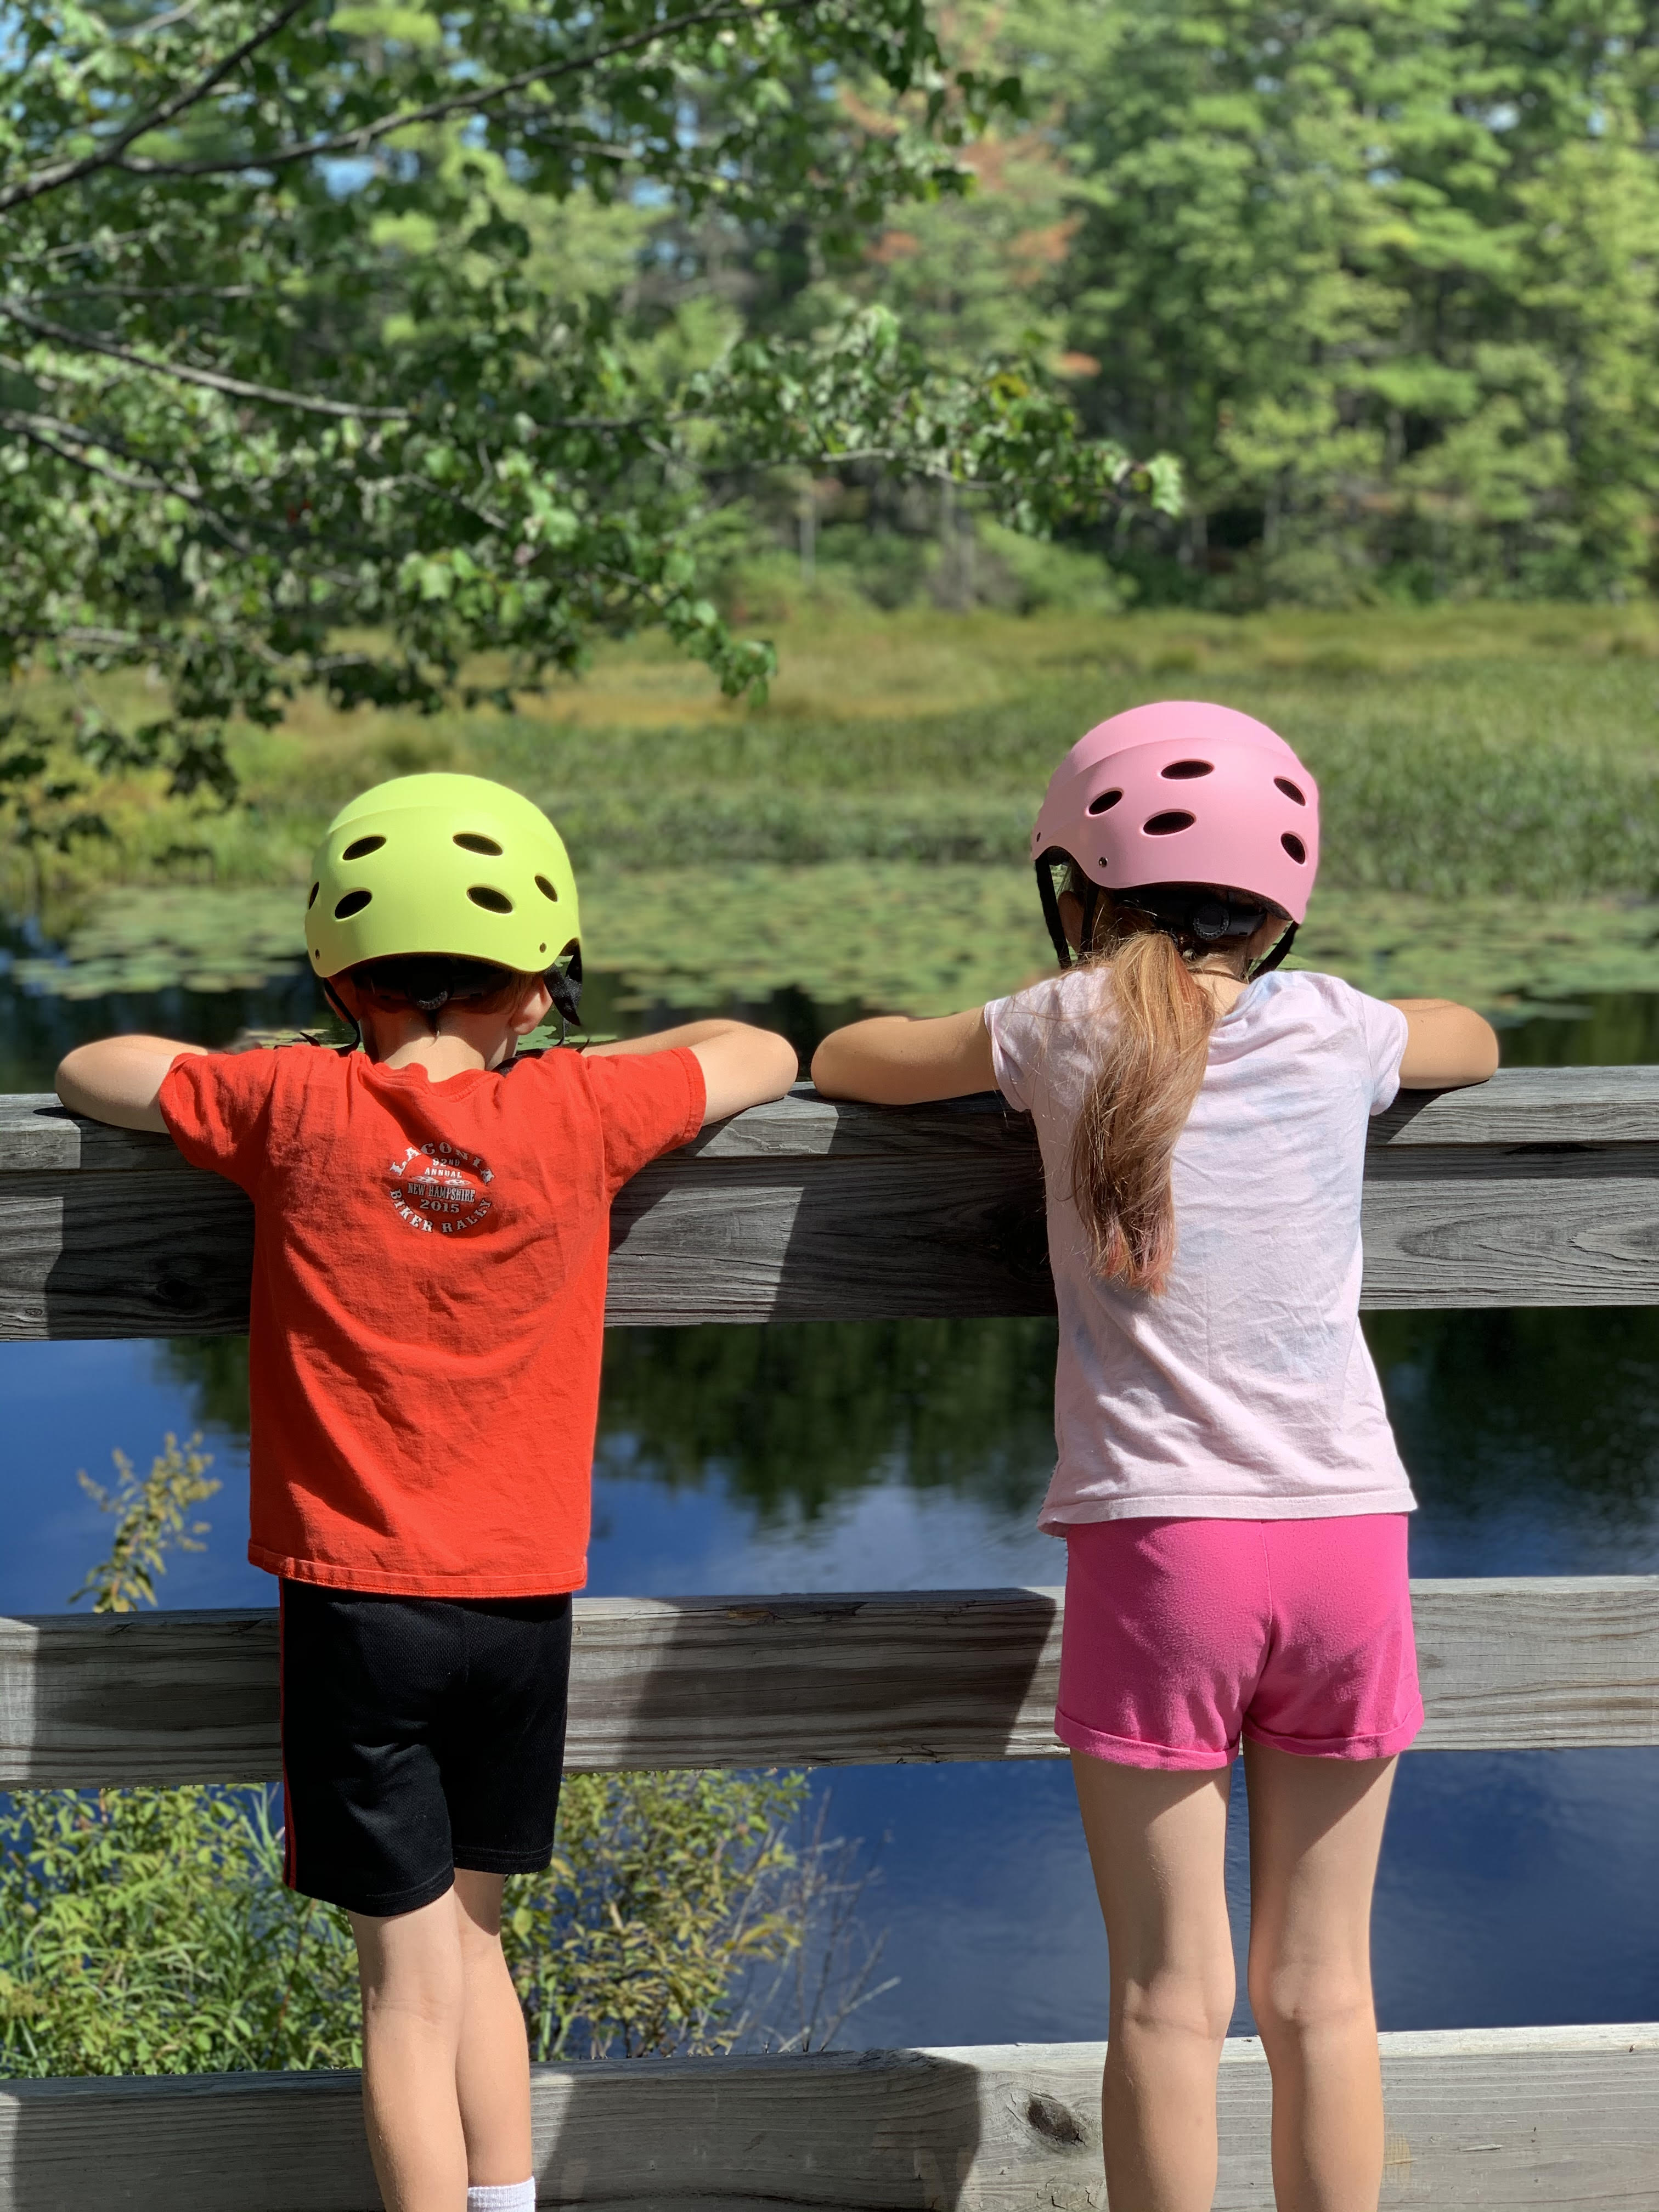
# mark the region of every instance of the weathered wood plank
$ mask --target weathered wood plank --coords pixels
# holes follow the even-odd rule
[[[1043,1238],[1041,1169],[1030,1125],[991,1097],[901,1111],[832,1104],[805,1091],[717,1127],[629,1184],[614,1208],[609,1320],[618,1324],[1044,1313],[1054,1306]],[[1367,1158],[1365,1304],[1382,1307],[1659,1304],[1659,1068],[1509,1071],[1474,1091],[1409,1095],[1379,1123]],[[252,1219],[239,1190],[186,1167],[166,1139],[76,1122],[49,1098],[0,1099],[0,1337],[107,1336],[233,1333],[245,1329]]]
[[[574,1770],[1019,1759],[1064,1755],[1051,1733],[1064,1599],[1059,1589],[681,1600],[579,1599],[567,1759]],[[275,1613],[229,1612],[0,1620],[0,1785],[268,1780],[278,1773]],[[1435,1750],[1629,1746],[1659,1743],[1659,1577],[1419,1582],[1413,1587],[1428,1721],[1419,1747]]]
[[[1659,1066],[1504,1069],[1487,1084],[1448,1092],[1407,1091],[1372,1125],[1372,1146],[1394,1149],[1425,1145],[1659,1143]],[[954,1148],[970,1143],[991,1150],[1030,1144],[1029,1126],[989,1096],[898,1110],[830,1102],[803,1084],[785,1101],[757,1108],[703,1133],[686,1148],[686,1156],[730,1159],[908,1151],[927,1154],[944,1141]],[[0,1173],[86,1167],[107,1171],[151,1168],[160,1158],[177,1159],[164,1137],[113,1129],[70,1116],[51,1093],[0,1095]]]
[[[1363,1209],[1365,1268],[1362,1304],[1371,1309],[1644,1304],[1659,1302],[1659,1146],[1634,1145],[1553,1150],[1540,1147],[1489,1152],[1445,1147],[1370,1157]]]
[[[1076,2044],[816,2055],[805,2057],[611,2061],[535,2069],[533,2102],[538,2192],[544,2204],[603,2205],[620,2212],[752,2212],[780,2204],[889,2212],[1085,2212],[1103,2207],[1097,2103],[1103,2045]],[[1543,2212],[1543,2207],[1652,2212],[1659,2194],[1659,2026],[1390,2034],[1382,2039],[1389,2135],[1382,2205],[1454,2212]],[[22,2081],[0,2087],[0,2212],[46,2212],[81,2203],[115,2203],[125,2212],[374,2212],[377,2203],[352,2074]],[[1273,2203],[1267,2157],[1268,2080],[1259,2043],[1231,2042],[1221,2068],[1222,2170],[1216,2212],[1261,2212]]]
[[[1402,1091],[1390,1109],[1372,1122],[1371,1147],[1396,1150],[1420,1146],[1506,1146],[1659,1142],[1659,1065],[1503,1069],[1487,1084],[1449,1091]]]

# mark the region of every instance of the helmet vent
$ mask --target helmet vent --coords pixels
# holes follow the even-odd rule
[[[558,893],[548,878],[540,874],[537,874],[534,878],[537,888],[550,902],[557,902]]]
[[[1306,848],[1302,840],[1292,833],[1286,832],[1282,835],[1280,840],[1281,846],[1292,860],[1301,866],[1306,863]]]
[[[320,890],[320,881],[313,883],[307,903],[307,910],[309,911],[315,903]]]
[[[502,892],[487,886],[471,886],[467,892],[467,896],[475,904],[487,910],[499,914],[509,914],[514,911],[513,902]]]
[[[1208,775],[1214,772],[1212,763],[1194,759],[1188,759],[1168,764],[1160,772],[1163,778],[1171,780],[1191,780]]]
[[[338,921],[348,920],[367,908],[371,902],[373,894],[368,889],[357,888],[345,893],[334,908],[334,918]]]
[[[344,849],[341,856],[343,862],[362,859],[381,848],[386,842],[383,836],[374,835],[356,840]]]
[[[1172,810],[1158,814],[1146,821],[1143,826],[1145,834],[1154,836],[1164,836],[1176,834],[1193,826],[1195,817],[1189,811]]]
[[[492,857],[501,857],[503,849],[498,842],[484,836],[473,833],[456,833],[452,840],[457,846],[479,854]]]
[[[1123,794],[1121,789],[1114,788],[1103,793],[1089,802],[1087,811],[1091,816],[1097,816],[1108,811],[1120,801]]]
[[[1276,776],[1273,780],[1277,788],[1298,805],[1305,805],[1307,802],[1304,792],[1293,782],[1283,776]]]

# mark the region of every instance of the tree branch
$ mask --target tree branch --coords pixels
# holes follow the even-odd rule
[[[313,398],[256,384],[189,365],[157,359],[108,340],[37,318],[9,300],[0,299],[0,316],[40,337],[75,350],[92,352],[163,377],[233,396],[329,417],[407,422],[410,416],[405,409],[363,406],[346,402]]]
[[[107,452],[127,462],[147,465],[147,457],[118,433],[104,429],[88,430],[82,426],[35,410],[9,409],[0,411],[0,421],[35,428],[50,435],[60,437],[78,447]],[[30,374],[21,362],[0,353],[0,365],[25,378]]]
[[[247,300],[268,296],[270,286],[234,285],[123,286],[119,285],[77,286],[64,290],[54,290],[50,297],[53,306],[66,301],[100,299],[157,300],[170,301],[198,298],[225,300]]]
[[[188,85],[121,131],[106,145],[76,161],[56,164],[0,189],[0,214],[118,162],[128,146],[142,137],[164,126],[207,96],[246,58],[277,34],[313,0],[287,0],[276,16],[252,33],[236,48]]]
[[[690,29],[716,24],[751,21],[757,13],[793,14],[817,6],[819,0],[768,0],[764,11],[737,0],[714,0],[714,3],[661,21],[609,46],[528,69],[495,85],[480,88],[360,126],[355,130],[240,156],[170,163],[140,158],[118,162],[124,173],[147,177],[182,177],[239,173],[336,155],[360,155],[387,136],[404,129],[443,121],[457,114],[474,112],[513,93],[590,69]],[[0,196],[0,212],[9,204]]]
[[[9,410],[0,410],[0,428],[11,431],[36,447],[92,475],[95,475],[125,489],[175,495],[198,507],[204,503],[203,495],[151,476],[137,476],[88,458],[88,449],[104,445],[101,440],[81,439],[70,426],[53,418]],[[67,436],[69,444],[58,442]]]

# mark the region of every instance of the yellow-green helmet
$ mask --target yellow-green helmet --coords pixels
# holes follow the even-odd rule
[[[374,787],[347,805],[331,821],[313,859],[306,921],[307,944],[313,972],[327,980],[362,962],[406,954],[444,954],[494,963],[524,974],[544,973],[566,951],[580,949],[577,885],[562,841],[547,817],[526,798],[492,781],[461,774],[428,773],[400,777]]]

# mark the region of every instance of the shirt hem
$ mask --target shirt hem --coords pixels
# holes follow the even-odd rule
[[[1058,1534],[1068,1526],[1124,1518],[1152,1518],[1265,1521],[1347,1517],[1414,1512],[1417,1502],[1408,1486],[1364,1494],[1250,1495],[1237,1492],[1139,1492],[1112,1499],[1084,1499],[1044,1506],[1037,1519],[1039,1531]]]
[[[250,1541],[246,1556],[253,1565],[286,1580],[366,1595],[456,1599],[527,1598],[572,1594],[586,1586],[586,1564],[572,1577],[570,1570],[537,1575],[463,1574],[450,1576],[394,1571],[285,1556]]]

